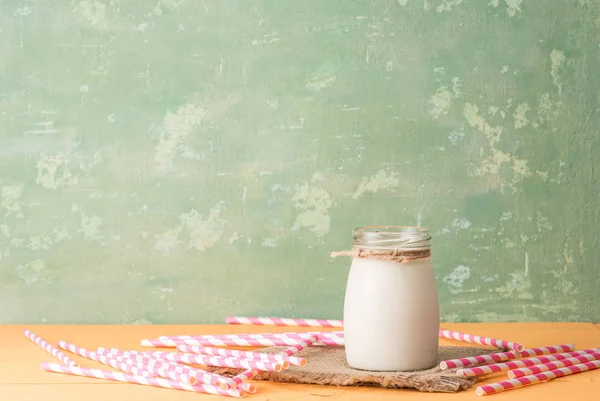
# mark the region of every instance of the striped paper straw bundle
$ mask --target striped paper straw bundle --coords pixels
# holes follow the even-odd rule
[[[264,360],[276,362],[288,361],[291,365],[304,366],[307,364],[307,359],[284,355],[269,354],[257,352],[253,352],[237,350],[233,350],[222,348],[198,346],[194,346],[182,344],[177,346],[178,351],[186,353],[191,353],[215,356],[229,357],[245,359],[251,359]]]
[[[54,347],[47,342],[39,336],[29,330],[24,330],[23,332],[24,336],[34,343],[39,347],[60,361],[64,364],[68,366],[78,366],[78,364],[58,349]]]
[[[525,376],[532,375],[551,370],[555,370],[560,368],[579,364],[592,361],[600,360],[600,353],[593,353],[590,354],[559,360],[542,364],[538,364],[527,368],[521,368],[509,371],[507,376],[511,379],[514,379]]]
[[[330,327],[334,328],[339,327],[343,327],[343,322],[340,320],[314,319],[288,318],[266,317],[227,317],[227,324],[250,325],[286,326],[313,327]]]
[[[61,340],[57,343],[60,348],[83,357],[126,372],[141,376],[150,377],[154,375],[151,373],[137,367],[125,365],[121,365],[120,361],[113,360],[106,356],[66,342]]]
[[[581,351],[566,352],[559,354],[540,356],[533,358],[519,359],[496,364],[476,367],[469,369],[460,370],[456,372],[462,375],[473,376],[480,376],[491,373],[500,372],[507,370],[523,368],[547,363],[584,355],[595,353],[600,353],[600,348],[592,348]],[[474,375],[470,373],[474,371]]]
[[[284,355],[291,356],[308,347],[318,340],[318,337],[314,336],[314,337],[308,340],[285,349],[278,355]],[[233,377],[232,380],[238,383],[242,383],[247,380],[251,379],[255,376],[261,372],[256,369],[249,369]]]
[[[197,364],[209,366],[231,367],[235,368],[254,369],[265,371],[274,371],[279,372],[290,365],[287,361],[273,362],[261,360],[256,360],[236,359],[196,354],[166,353],[165,352],[152,352],[147,355],[154,357],[163,357],[166,359],[176,362],[181,362],[189,364]]]
[[[468,334],[461,333],[448,330],[439,330],[439,336],[441,337],[475,344],[493,346],[499,348],[517,351],[520,352],[526,348],[522,345],[517,343],[491,338]]]
[[[514,353],[514,358],[500,359],[501,360],[507,360],[526,357],[531,357],[543,355],[554,354],[562,352],[571,351],[575,348],[573,344],[566,344],[562,345],[558,345],[527,349],[526,349],[518,353],[512,351],[505,353],[487,355],[504,355],[509,354],[508,356]],[[490,367],[497,365],[495,364],[468,369],[461,369],[457,371],[457,375],[468,376],[478,376],[498,372],[503,370],[494,370]],[[483,358],[471,357],[473,358],[462,358],[455,360],[444,361],[439,365],[458,367],[454,365],[469,366],[477,365],[481,363],[475,363],[467,364],[473,360],[478,361],[485,359],[485,355],[482,355]],[[493,362],[498,362],[496,357],[492,357]],[[489,362],[483,362],[486,363],[492,363],[491,359]]]
[[[71,367],[63,365],[47,363],[41,363],[41,369],[45,371],[101,379],[158,387],[195,392],[229,396],[236,397],[242,397],[244,392],[237,389],[222,390],[212,385],[200,384],[190,384],[162,378],[150,378],[137,375],[132,375],[109,371],[76,367]]]
[[[457,373],[464,376],[480,376],[493,373],[526,367],[534,366],[539,364],[543,364],[555,361],[588,354],[596,352],[600,353],[600,348],[596,348],[580,351],[575,351],[523,359],[514,360],[500,363],[458,370]]]
[[[175,367],[174,365],[162,363],[158,361],[139,359],[131,359],[115,357],[111,361],[117,361],[122,364],[135,367],[161,377],[181,382],[192,384],[196,384],[197,380],[194,373],[182,367]],[[229,386],[223,385],[227,388]]]
[[[171,361],[161,357],[154,358],[144,354],[135,354],[131,355],[126,352],[118,353],[109,353],[103,354],[118,361],[143,368],[151,372],[155,369],[159,369],[156,374],[167,378],[171,378],[177,380],[177,375],[183,375],[180,379],[186,381],[186,376],[191,376],[198,382],[218,386],[223,389],[236,387],[236,383],[229,378],[217,374],[194,368]],[[165,374],[161,373],[165,370]]]
[[[600,368],[600,361],[597,360],[571,366],[564,367],[535,374],[521,377],[487,385],[477,387],[476,392],[480,396],[493,394],[547,381],[557,378],[579,373]]]

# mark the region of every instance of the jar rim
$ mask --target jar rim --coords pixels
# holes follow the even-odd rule
[[[431,246],[430,242],[431,238],[428,229],[416,226],[393,226],[388,225],[384,226],[365,226],[354,229],[354,246],[369,249],[401,249],[410,250],[427,249]]]

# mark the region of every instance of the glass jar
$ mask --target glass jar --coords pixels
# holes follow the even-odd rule
[[[431,261],[430,236],[427,230],[419,227],[384,226],[361,227],[354,231],[353,249],[349,254],[353,257],[346,289],[344,309],[344,329],[346,358],[349,365],[357,369],[376,371],[405,371],[427,369],[436,365],[439,340],[439,301]]]

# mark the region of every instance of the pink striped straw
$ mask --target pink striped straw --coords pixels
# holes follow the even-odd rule
[[[59,348],[66,350],[75,354],[77,354],[87,359],[92,360],[117,369],[130,373],[147,377],[153,376],[152,374],[136,367],[121,366],[119,361],[114,361],[110,358],[100,354],[93,352],[81,347],[66,342],[61,339],[58,343]]]
[[[478,396],[488,395],[519,388],[521,387],[548,381],[557,378],[580,373],[600,368],[600,361],[594,360],[596,361],[592,361],[548,371],[504,381],[481,386],[477,387],[476,392]]]
[[[558,360],[562,360],[573,357],[580,356],[584,356],[590,353],[600,352],[600,349],[594,349],[590,350],[569,352],[523,359],[510,361],[465,369],[459,370],[456,373],[463,376],[480,376],[498,372],[544,364]]]
[[[289,357],[296,354],[304,349],[309,347],[319,340],[316,336],[312,336],[311,338],[301,341],[297,344],[293,345],[288,348],[284,349],[279,355],[284,354],[288,356]]]
[[[126,372],[147,377],[153,377],[153,374],[137,367],[122,366],[120,361],[116,361],[107,356],[87,350],[87,349],[68,343],[62,340],[58,341],[58,346],[63,349],[79,355],[87,359],[95,361],[115,368]]]
[[[152,352],[148,354],[157,357],[163,357],[166,359],[176,362],[180,362],[192,364],[197,364],[211,366],[217,366],[238,368],[251,369],[255,369],[263,371],[275,371],[279,372],[283,370],[285,366],[289,366],[288,361],[274,362],[259,360],[236,359],[194,354],[168,353],[165,352]]]
[[[306,339],[316,336],[320,338],[331,338],[336,339],[345,337],[344,336],[343,332],[335,331],[330,332],[294,332],[272,333],[253,333],[231,334],[205,335],[200,335],[192,336],[188,335],[166,336],[160,336],[159,339],[167,339],[175,341],[201,339],[225,339],[252,338],[275,337],[275,338],[296,337]]]
[[[291,365],[304,366],[307,364],[307,359],[284,355],[269,354],[256,352],[243,351],[212,347],[196,346],[182,344],[177,346],[178,351],[186,353],[191,353],[215,356],[230,357],[246,359],[269,360],[267,361],[277,362],[288,361]]]
[[[45,371],[72,375],[96,378],[114,381],[166,388],[180,390],[195,392],[229,396],[236,397],[242,397],[244,393],[237,389],[222,390],[212,385],[198,384],[194,385],[161,378],[150,378],[137,375],[130,375],[121,373],[96,369],[92,369],[76,367],[71,367],[63,365],[47,363],[41,363],[41,369]]]
[[[560,352],[571,351],[575,348],[573,344],[565,344],[563,345],[559,345],[528,349],[518,352],[512,351],[469,357],[443,361],[440,364],[440,369],[444,370],[447,369],[463,367],[504,361],[519,358],[526,356],[530,356],[545,355]]]
[[[120,358],[115,356],[109,360],[118,361],[123,364],[136,367],[161,377],[174,380],[179,382],[183,382],[192,384],[196,384],[197,380],[194,374],[188,370],[186,370],[181,368],[177,369],[172,366],[174,365],[164,364],[157,361],[138,359]]]
[[[243,391],[247,392],[251,394],[256,393],[257,389],[257,388],[254,384],[243,382],[238,385],[237,388]]]
[[[252,325],[286,326],[315,327],[343,327],[343,322],[340,320],[316,319],[286,318],[268,317],[227,317],[227,324]]]
[[[179,344],[209,346],[247,346],[251,347],[264,346],[289,346],[297,344],[304,339],[287,337],[275,338],[263,338],[239,338],[217,339],[191,339],[181,340],[159,339],[145,339],[141,341],[141,345],[145,347],[155,347],[176,348]],[[329,338],[320,338],[316,345],[320,344],[330,346],[343,345],[344,342],[342,338],[337,339]]]
[[[555,370],[560,368],[579,364],[592,361],[600,360],[600,353],[592,353],[594,354],[589,354],[555,361],[524,368],[515,369],[508,372],[508,377],[511,379],[515,379],[521,377],[535,374],[551,370]]]
[[[292,346],[286,349],[279,353],[279,355],[283,354],[289,356],[291,356],[299,352],[303,349],[311,345],[319,338],[315,336],[308,340]],[[255,376],[260,373],[257,369],[249,369],[244,371],[231,379],[237,383],[242,383],[247,380],[251,379]]]
[[[439,366],[441,370],[451,369],[456,368],[476,365],[497,362],[518,358],[519,357],[519,353],[515,351],[509,351],[507,352],[495,353],[470,357],[459,358],[455,359],[442,361]]]
[[[24,336],[34,343],[39,347],[51,355],[59,360],[64,364],[68,366],[78,366],[78,364],[58,349],[51,345],[42,338],[29,330],[25,329],[23,332]]]
[[[233,377],[231,379],[239,385],[246,381],[251,379],[260,373],[260,371],[253,369],[249,369]]]
[[[475,344],[492,346],[504,349],[512,350],[520,352],[526,348],[522,345],[517,343],[491,338],[468,334],[461,333],[448,330],[439,329],[439,337],[441,337]]]
[[[166,359],[162,357],[153,358],[147,355],[139,353],[132,354],[129,352],[113,353],[102,351],[108,357],[125,363],[137,365],[137,364],[148,365],[154,368],[168,370],[174,373],[188,375],[194,377],[197,382],[218,386],[223,389],[236,387],[236,383],[231,380],[230,378],[213,373],[183,365]],[[171,378],[173,377],[164,376],[159,373],[163,377]],[[151,370],[149,368],[145,370]]]
[[[274,317],[227,317],[227,324],[254,325],[289,326],[316,327],[334,327],[338,328],[343,327],[343,320],[309,319],[280,318]],[[440,337],[471,343],[490,346],[517,351],[522,351],[525,347],[520,344],[503,340],[473,335],[440,329],[439,332]]]
[[[532,356],[553,354],[560,352],[573,351],[576,347],[572,344],[562,344],[560,345],[552,345],[545,347],[526,349],[520,352],[512,351],[496,353],[497,354],[480,355],[472,357],[453,359],[446,361],[442,361],[440,364],[440,370],[458,368],[489,363],[500,362],[518,358],[522,358],[526,356]]]

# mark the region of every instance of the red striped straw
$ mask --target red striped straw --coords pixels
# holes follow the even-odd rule
[[[473,357],[460,358],[452,360],[442,361],[439,366],[442,370],[451,368],[464,367],[483,364],[504,361],[518,358],[550,354],[562,352],[571,351],[575,349],[574,344],[565,344],[563,345],[559,345],[528,349],[519,352],[511,351],[477,356]]]
[[[557,378],[580,373],[600,368],[600,362],[598,360],[552,370],[518,378],[490,384],[477,387],[476,394],[480,396],[493,394],[547,381]]]
[[[239,358],[263,360],[266,360],[274,362],[279,362],[287,360],[291,365],[304,366],[307,364],[307,359],[284,355],[269,354],[263,353],[228,349],[222,348],[198,346],[194,346],[182,344],[177,346],[177,350],[181,352],[207,355]]]
[[[555,370],[560,368],[579,364],[592,361],[600,360],[600,353],[593,353],[585,355],[555,361],[524,368],[515,369],[508,372],[508,377],[511,379],[515,379],[521,377],[535,374],[551,370]]]
[[[184,365],[171,361],[165,359],[161,357],[152,358],[145,354],[126,352],[117,353],[113,352],[109,352],[102,354],[112,359],[137,366],[140,364],[145,368],[146,364],[150,367],[170,371],[174,373],[192,376],[198,382],[218,386],[223,389],[236,387],[236,383],[229,378],[216,374]],[[163,374],[157,373],[161,376],[168,378],[174,378]],[[151,368],[145,369],[151,371]]]
[[[155,347],[176,348],[179,344],[210,346],[248,346],[252,347],[263,346],[289,346],[297,344],[304,339],[286,337],[270,338],[262,337],[260,338],[239,338],[217,339],[193,339],[181,340],[159,339],[145,339],[141,341],[141,345],[145,347]],[[334,339],[332,338],[320,338],[318,344],[330,346],[343,345],[343,338]]]
[[[343,327],[343,322],[340,320],[316,319],[288,318],[266,317],[227,317],[227,324],[252,325],[285,326],[316,327]]]
[[[590,353],[600,352],[600,349],[590,349],[592,350],[576,351],[556,354],[531,358],[509,361],[501,363],[493,364],[466,369],[458,370],[457,374],[464,376],[478,376],[526,367],[528,367],[551,362],[558,360],[562,360],[573,357],[586,355]]]
[[[491,338],[468,334],[461,333],[448,330],[439,329],[439,337],[441,337],[475,344],[492,346],[504,349],[518,351],[520,352],[526,348],[522,345],[517,343]]]
[[[451,369],[496,362],[499,362],[517,358],[519,357],[519,353],[515,351],[510,351],[506,352],[494,353],[484,355],[480,355],[472,357],[456,358],[458,359],[447,360],[440,362],[439,366],[441,370]]]
[[[253,360],[226,358],[195,354],[170,353],[164,352],[152,352],[148,354],[154,357],[163,357],[166,359],[176,362],[180,362],[192,364],[198,364],[210,366],[216,366],[249,369],[255,369],[265,371],[274,371],[279,372],[289,365],[286,361],[274,362],[259,360]]]
[[[51,345],[42,338],[29,330],[25,329],[23,332],[24,336],[34,343],[39,347],[51,355],[59,360],[64,364],[68,366],[78,366],[78,364],[58,349]]]
[[[66,342],[62,340],[58,341],[58,346],[62,349],[66,350],[79,355],[87,359],[101,363],[132,374],[148,377],[154,376],[151,373],[137,367],[133,367],[125,365],[122,366],[119,361],[114,361],[108,357],[95,352],[90,351],[84,348]]]
[[[162,378],[150,378],[137,375],[132,375],[109,371],[76,367],[71,367],[63,365],[48,363],[41,363],[41,369],[45,371],[72,375],[102,379],[151,386],[202,393],[231,396],[234,397],[242,397],[244,393],[237,389],[222,390],[212,385],[200,384],[190,384]]]

